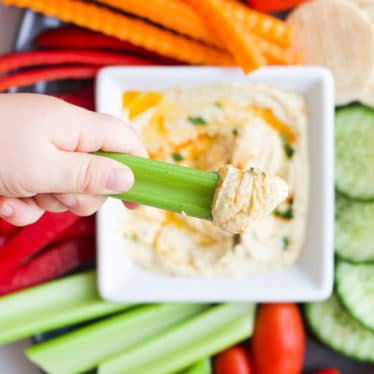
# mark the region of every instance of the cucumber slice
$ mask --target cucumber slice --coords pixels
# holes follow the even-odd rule
[[[349,197],[361,200],[374,200],[374,109],[357,104],[337,110],[335,124],[335,178],[337,189]]]
[[[305,310],[306,320],[310,328],[320,341],[332,349],[344,355],[360,361],[370,362],[374,362],[374,333],[366,329],[348,314],[339,303],[336,296],[332,295],[329,299],[322,302],[314,303],[310,303],[305,306]]]
[[[374,262],[374,203],[363,203],[350,200],[337,193],[336,198],[335,221],[335,250],[338,257],[347,261],[356,263],[369,262]]]
[[[339,299],[351,315],[365,327],[374,331],[374,264],[352,264],[342,261],[338,261],[336,268],[336,292]]]

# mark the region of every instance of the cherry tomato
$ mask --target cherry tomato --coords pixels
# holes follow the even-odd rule
[[[214,374],[252,374],[249,358],[248,354],[244,348],[240,346],[235,346],[220,353],[216,358],[214,362]]]
[[[257,313],[254,333],[251,340],[252,360],[254,372],[257,374],[301,374],[303,365],[306,341],[306,337],[300,312],[296,304],[285,303],[283,304],[264,304],[260,306]]]
[[[318,370],[312,373],[315,374],[341,374],[341,372],[339,370],[331,368],[327,368],[327,369]]]

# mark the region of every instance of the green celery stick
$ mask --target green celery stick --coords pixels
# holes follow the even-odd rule
[[[212,369],[210,359],[208,358],[204,359],[203,359],[197,362],[187,369],[179,373],[180,374],[210,374],[212,373]]]
[[[96,152],[96,154],[114,159],[128,166],[133,172],[135,176],[135,181],[134,185],[128,192],[113,196],[118,198],[133,202],[179,213],[183,212],[187,215],[205,219],[211,219],[211,207],[214,194],[219,178],[217,173],[199,170],[126,154],[102,152]]]
[[[127,309],[133,305],[129,304],[116,304],[103,301],[97,294],[96,281],[96,273],[92,272],[88,272],[67,277],[39,286],[22,291],[0,298],[0,344],[8,343],[39,333],[74,324]]]
[[[252,334],[254,322],[255,308],[253,304],[222,304],[214,307],[166,331],[162,334],[128,350],[125,350],[119,354],[101,363],[98,369],[99,374],[123,373],[140,374],[148,373],[157,374],[164,374],[177,371],[187,367],[197,361],[220,351],[247,338]]]
[[[95,367],[100,362],[107,358],[157,335],[163,331],[207,309],[209,304],[188,304],[175,303],[171,304],[160,304],[144,306],[84,327],[41,344],[30,347],[25,352],[29,359],[45,371],[49,373],[60,374],[86,371]]]

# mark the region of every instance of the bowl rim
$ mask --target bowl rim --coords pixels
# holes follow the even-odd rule
[[[120,302],[196,301],[201,302],[246,301],[256,302],[285,301],[301,302],[323,300],[331,294],[333,286],[333,270],[334,176],[333,171],[334,149],[334,95],[332,74],[326,69],[314,66],[278,67],[264,67],[249,75],[245,75],[237,68],[174,66],[170,67],[106,67],[99,71],[96,83],[96,103],[98,111],[118,116],[120,112],[120,97],[114,97],[114,90],[125,90],[126,84],[134,85],[134,79],[138,79],[135,84],[141,89],[158,87],[158,85],[185,86],[181,81],[193,84],[198,79],[205,81],[209,77],[217,82],[218,77],[239,80],[248,80],[258,83],[272,84],[277,87],[295,90],[301,92],[301,86],[308,94],[307,103],[309,111],[312,102],[314,107],[319,108],[311,113],[312,118],[320,116],[319,123],[313,123],[320,127],[309,129],[309,135],[313,133],[312,145],[309,146],[310,160],[318,153],[318,163],[321,168],[320,181],[322,193],[318,200],[320,212],[319,229],[315,230],[321,237],[316,239],[323,248],[310,256],[310,275],[294,266],[280,271],[274,271],[242,277],[196,277],[192,278],[158,275],[136,268],[135,264],[124,263],[126,256],[115,252],[113,248],[105,250],[111,240],[107,227],[109,215],[115,215],[117,202],[110,198],[99,211],[97,216],[98,270],[98,284],[100,296],[109,301]],[[264,280],[263,274],[274,281],[278,287],[247,287]],[[319,147],[313,153],[311,148],[316,146],[316,140]],[[311,171],[310,178],[314,178]],[[114,111],[115,105],[119,108]]]

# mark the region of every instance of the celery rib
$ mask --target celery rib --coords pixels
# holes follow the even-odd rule
[[[187,319],[208,308],[207,304],[173,304],[150,305],[141,307],[84,327],[62,336],[28,348],[25,352],[29,359],[41,368],[50,373],[60,374],[85,371],[95,368],[100,361],[138,344]]]
[[[71,325],[127,309],[133,305],[129,304],[116,304],[103,301],[98,295],[96,285],[96,272],[88,272],[63,278],[46,284],[22,291],[0,298],[0,344],[6,344],[35,334],[52,330],[57,328]]]
[[[254,318],[254,304],[222,304],[214,307],[168,330],[164,333],[137,346],[123,352],[101,363],[98,369],[99,374],[125,373],[140,374],[148,373],[157,374],[164,374],[181,370],[199,360],[216,353],[250,336],[253,330]]]
[[[128,192],[112,196],[114,197],[133,202],[179,213],[183,212],[187,215],[205,219],[211,219],[211,208],[215,191],[219,178],[217,173],[200,170],[135,156],[124,154],[105,152],[96,152],[97,155],[111,158],[128,166],[133,172],[135,176],[135,182],[132,188]]]

